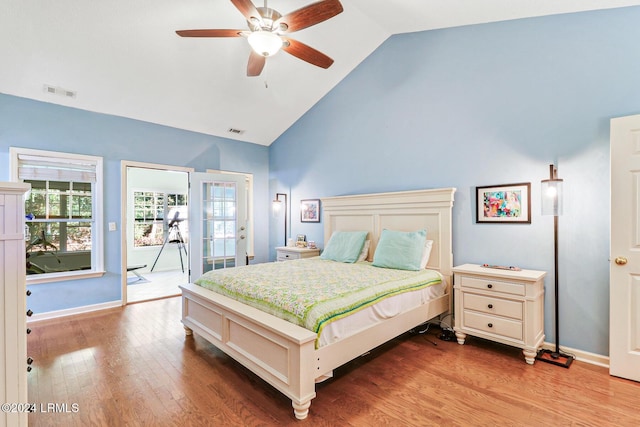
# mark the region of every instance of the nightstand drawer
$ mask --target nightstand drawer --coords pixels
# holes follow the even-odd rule
[[[285,261],[301,259],[309,258],[319,256],[320,250],[317,248],[312,249],[308,248],[286,247],[276,247],[276,260],[280,262]]]
[[[497,315],[523,321],[523,302],[503,299],[469,293],[465,293],[464,296],[463,308],[466,310],[472,310],[493,315]]]
[[[524,296],[526,293],[525,284],[506,282],[488,279],[463,276],[461,279],[461,286],[465,288],[482,289],[487,291]]]
[[[519,321],[499,318],[492,316],[465,310],[464,313],[464,322],[463,327],[466,328],[474,329],[518,340],[523,340],[523,323]]]

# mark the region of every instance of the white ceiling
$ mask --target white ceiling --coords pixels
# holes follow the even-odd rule
[[[328,21],[290,35],[335,59],[333,66],[326,70],[308,64],[284,52],[269,58],[261,77],[246,77],[246,66],[250,49],[245,38],[180,38],[173,32],[180,29],[219,28],[247,29],[246,21],[229,0],[119,0],[101,1],[73,0],[0,0],[0,92],[7,94],[104,113],[268,146],[392,34],[577,11],[639,5],[640,0],[343,0],[344,12]],[[313,0],[270,0],[268,6],[284,14],[310,4]],[[75,97],[46,93],[44,84],[75,92]],[[240,135],[229,133],[229,128],[244,130]],[[254,5],[263,6],[263,0],[254,0]]]

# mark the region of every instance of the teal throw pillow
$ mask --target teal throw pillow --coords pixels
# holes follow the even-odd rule
[[[351,232],[337,231],[333,233],[320,257],[324,259],[348,263],[354,263],[358,258],[362,250],[367,235],[367,231],[357,231]]]
[[[379,267],[416,271],[421,269],[421,262],[426,240],[426,230],[420,230],[413,232],[403,232],[384,229],[382,233],[374,254],[373,265]]]

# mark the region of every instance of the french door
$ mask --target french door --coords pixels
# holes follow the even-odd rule
[[[245,177],[241,175],[203,173],[191,172],[190,177],[189,211],[190,237],[189,241],[190,253],[190,281],[194,281],[207,271],[245,265],[247,253],[247,229],[246,221],[247,215]]]

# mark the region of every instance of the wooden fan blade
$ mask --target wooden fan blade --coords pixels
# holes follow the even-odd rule
[[[299,9],[283,16],[274,23],[273,28],[278,30],[281,33],[290,33],[312,26],[329,19],[337,15],[344,10],[339,0],[323,0]]]
[[[248,63],[247,70],[247,76],[251,77],[260,75],[265,65],[266,61],[266,57],[263,56],[251,50]]]
[[[242,14],[250,22],[252,17],[261,20],[261,16],[260,14],[254,5],[250,0],[230,0],[234,5]]]
[[[179,30],[175,32],[182,37],[237,37],[241,36],[244,30],[225,29],[195,29],[191,30]]]
[[[333,64],[334,60],[321,52],[301,42],[288,38],[282,37],[285,42],[282,49],[288,53],[302,60],[319,67],[327,69]]]

